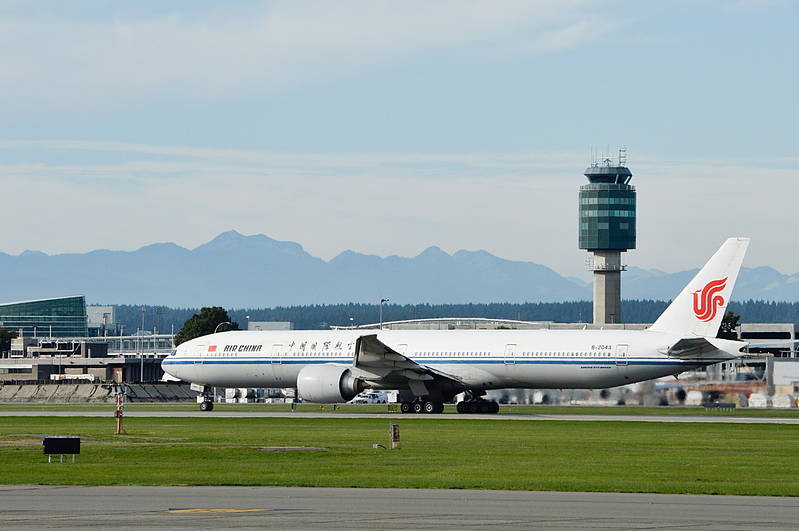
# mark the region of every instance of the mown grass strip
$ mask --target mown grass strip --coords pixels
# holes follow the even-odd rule
[[[389,420],[383,419],[321,418],[126,418],[124,435],[114,435],[115,419],[72,417],[0,417],[0,459],[3,484],[182,485],[252,485],[485,489],[677,493],[799,496],[799,431],[796,426],[786,425],[559,421],[511,423],[471,419],[414,419],[397,417],[401,430],[401,448],[393,451],[372,448],[375,443],[388,446]],[[41,446],[42,435],[81,435],[82,447],[76,463],[48,463]],[[284,447],[316,448],[308,451],[273,451]]]

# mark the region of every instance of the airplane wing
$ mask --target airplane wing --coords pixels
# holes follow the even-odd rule
[[[385,344],[378,339],[376,334],[358,337],[353,362],[353,368],[357,370],[358,377],[384,388],[408,387],[418,396],[429,394],[433,387],[442,387],[453,388],[464,387],[458,378],[415,362]]]

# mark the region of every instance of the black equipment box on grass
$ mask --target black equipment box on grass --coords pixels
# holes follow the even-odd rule
[[[43,439],[44,451],[44,455],[67,454],[80,454],[80,437],[64,436],[56,436],[54,437],[47,437]]]

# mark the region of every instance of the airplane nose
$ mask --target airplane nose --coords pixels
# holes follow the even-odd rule
[[[174,360],[169,358],[164,358],[166,359],[162,360],[161,367],[163,371],[171,376],[176,378],[180,378],[178,373],[180,372],[178,368],[179,366]]]

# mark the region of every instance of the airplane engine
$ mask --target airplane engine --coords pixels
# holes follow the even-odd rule
[[[348,402],[367,387],[363,381],[353,376],[351,370],[345,367],[329,364],[307,365],[299,372],[297,380],[298,395],[304,400],[316,403],[335,403]]]

